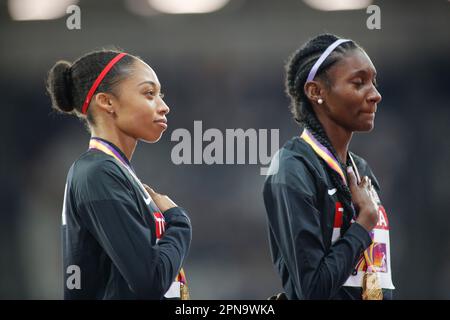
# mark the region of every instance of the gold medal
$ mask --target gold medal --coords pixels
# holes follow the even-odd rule
[[[180,299],[183,300],[190,300],[190,298],[189,289],[187,285],[187,281],[184,270],[182,267],[177,277],[177,279],[180,283]]]
[[[181,300],[190,300],[189,290],[187,284],[185,283],[181,283],[180,290],[180,296]]]
[[[383,295],[382,291],[377,274],[376,272],[366,272],[363,277],[363,290],[362,299],[365,300],[383,300]]]
[[[383,300],[383,295],[381,287],[379,282],[378,275],[375,269],[372,260],[374,243],[372,243],[367,250],[364,251],[364,256],[367,268],[365,273],[363,277],[363,281],[362,288],[363,286],[362,300]]]

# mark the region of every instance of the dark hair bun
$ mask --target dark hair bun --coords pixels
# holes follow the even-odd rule
[[[62,112],[71,113],[75,108],[73,100],[72,85],[71,67],[71,63],[62,60],[57,62],[51,69],[49,72],[47,80],[47,90],[51,98],[52,102],[52,107],[57,110]]]

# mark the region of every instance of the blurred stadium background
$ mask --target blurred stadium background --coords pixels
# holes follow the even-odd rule
[[[265,212],[261,193],[264,177],[259,174],[260,165],[173,165],[170,154],[175,142],[170,142],[170,133],[177,128],[185,128],[192,132],[194,120],[201,120],[204,128],[280,129],[280,145],[300,131],[288,111],[289,102],[284,93],[284,64],[288,56],[310,37],[323,32],[329,32],[354,39],[366,49],[376,67],[383,100],[379,107],[375,130],[370,134],[356,134],[350,148],[368,160],[381,183],[383,200],[390,216],[393,272],[397,299],[450,299],[450,142],[449,138],[450,110],[450,2],[446,0],[424,1],[395,1],[233,0],[207,1],[209,6],[194,8],[188,4],[201,1],[184,1],[175,8],[211,12],[172,14],[171,1],[142,0],[100,1],[2,0],[0,4],[0,68],[2,149],[0,167],[0,299],[62,299],[62,280],[60,222],[64,183],[69,166],[87,147],[89,135],[78,120],[52,113],[44,84],[46,73],[57,59],[73,60],[91,49],[116,46],[140,56],[156,70],[171,108],[168,130],[159,143],[153,145],[139,144],[133,160],[135,168],[143,181],[168,194],[178,203],[189,210],[193,225],[193,243],[185,266],[193,299],[264,299],[282,289],[272,266],[267,240]],[[67,30],[65,8],[76,3],[81,9],[81,30]],[[372,3],[381,8],[381,30],[369,30],[366,26],[367,14],[365,8]],[[330,3],[345,3],[347,7],[331,8]]]

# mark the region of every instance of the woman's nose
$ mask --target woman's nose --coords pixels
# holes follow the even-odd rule
[[[161,103],[159,107],[159,112],[164,114],[168,114],[170,111],[170,109],[164,101],[164,100],[161,99]]]
[[[371,93],[368,98],[369,101],[374,103],[378,103],[382,100],[382,96],[381,95],[375,86],[374,89]]]

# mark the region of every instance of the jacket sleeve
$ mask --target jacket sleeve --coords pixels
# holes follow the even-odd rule
[[[191,238],[191,223],[186,213],[181,207],[175,207],[164,212],[166,223],[166,231],[157,244],[153,245],[151,241],[151,231],[144,224],[128,181],[112,164],[106,164],[91,171],[84,184],[85,192],[85,199],[80,206],[80,218],[108,255],[136,295],[137,299],[161,299],[174,280],[189,249]]]
[[[295,290],[295,295],[300,299],[331,299],[345,282],[350,275],[361,254],[371,243],[370,235],[362,226],[354,222],[344,235],[332,245],[327,252],[322,232],[321,219],[322,212],[317,209],[314,198],[313,181],[311,175],[307,170],[302,170],[301,175],[297,172],[282,182],[269,180],[265,183],[263,195],[269,221],[269,225],[288,271]]]

